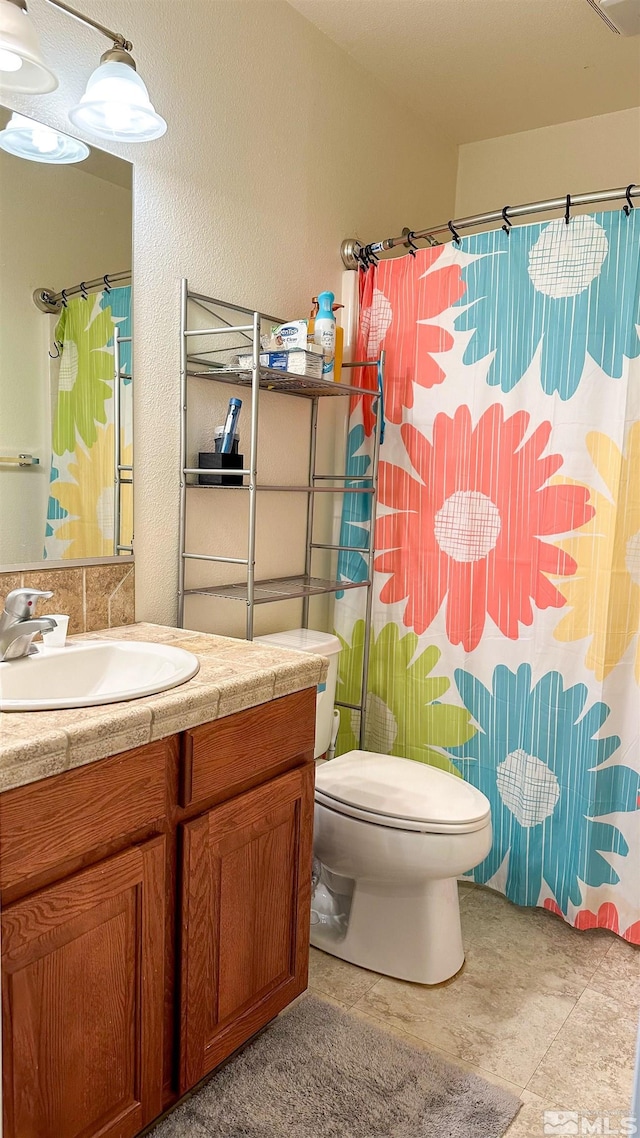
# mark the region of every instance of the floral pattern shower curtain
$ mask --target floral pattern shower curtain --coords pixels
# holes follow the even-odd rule
[[[73,558],[114,555],[114,362],[113,331],[116,324],[122,337],[131,336],[131,287],[125,286],[70,299],[56,324],[55,339],[62,346],[55,386],[50,493],[45,539],[45,558]],[[131,343],[124,343],[120,351],[122,380],[121,391],[122,465],[132,464]],[[131,545],[133,523],[132,486],[123,485],[121,492],[121,545]]]
[[[361,276],[360,351],[369,359],[386,349],[385,396],[386,435],[381,454],[366,747],[437,765],[479,786],[492,803],[493,850],[471,875],[522,905],[545,906],[579,928],[604,926],[640,944],[640,210],[583,216],[482,234],[377,265]],[[338,698],[357,703],[364,636],[364,601],[360,591],[346,591],[336,605],[336,627],[343,643]],[[363,494],[345,497],[341,542],[358,548],[341,556],[339,571],[345,579],[363,580],[371,501]],[[372,401],[361,398],[351,410],[347,468],[355,477],[371,469]],[[357,746],[357,713],[342,710],[338,751]]]

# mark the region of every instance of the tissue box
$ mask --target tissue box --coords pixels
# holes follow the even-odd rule
[[[299,349],[290,349],[292,350],[264,352],[260,353],[260,362],[262,366],[284,371],[293,374],[315,378],[322,378],[323,356],[316,352]],[[252,364],[252,355],[240,355],[238,359],[240,368],[250,368]]]
[[[272,327],[270,349],[306,349],[308,334],[308,323],[305,319],[296,321],[290,321],[286,323]]]

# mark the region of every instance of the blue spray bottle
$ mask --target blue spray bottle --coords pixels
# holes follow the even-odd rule
[[[318,293],[317,301],[318,305],[318,311],[315,317],[314,330],[314,342],[322,347],[324,356],[323,365],[323,380],[334,380],[334,374],[336,338],[336,321],[333,308],[335,298],[333,293],[329,291]]]

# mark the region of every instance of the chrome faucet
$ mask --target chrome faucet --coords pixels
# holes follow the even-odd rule
[[[0,661],[8,661],[29,655],[33,650],[32,641],[37,634],[53,630],[56,626],[56,621],[49,617],[33,618],[31,614],[39,598],[49,599],[54,595],[49,591],[33,590],[24,588],[14,590],[6,596],[4,610],[0,616]]]

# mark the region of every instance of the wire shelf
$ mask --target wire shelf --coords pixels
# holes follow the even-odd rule
[[[311,398],[319,397],[356,396],[376,397],[379,391],[311,377],[299,375],[261,366],[260,371],[260,389]],[[212,367],[205,370],[194,370],[190,367],[187,373],[190,377],[211,380],[243,387],[250,387],[252,380],[251,370],[222,367]]]
[[[254,591],[254,604],[260,604],[332,593],[348,589],[369,587],[370,581],[353,582],[315,577],[303,574],[292,576],[274,578],[255,582]],[[185,590],[185,595],[202,595],[248,602],[248,591],[246,581],[238,583],[188,589]]]

